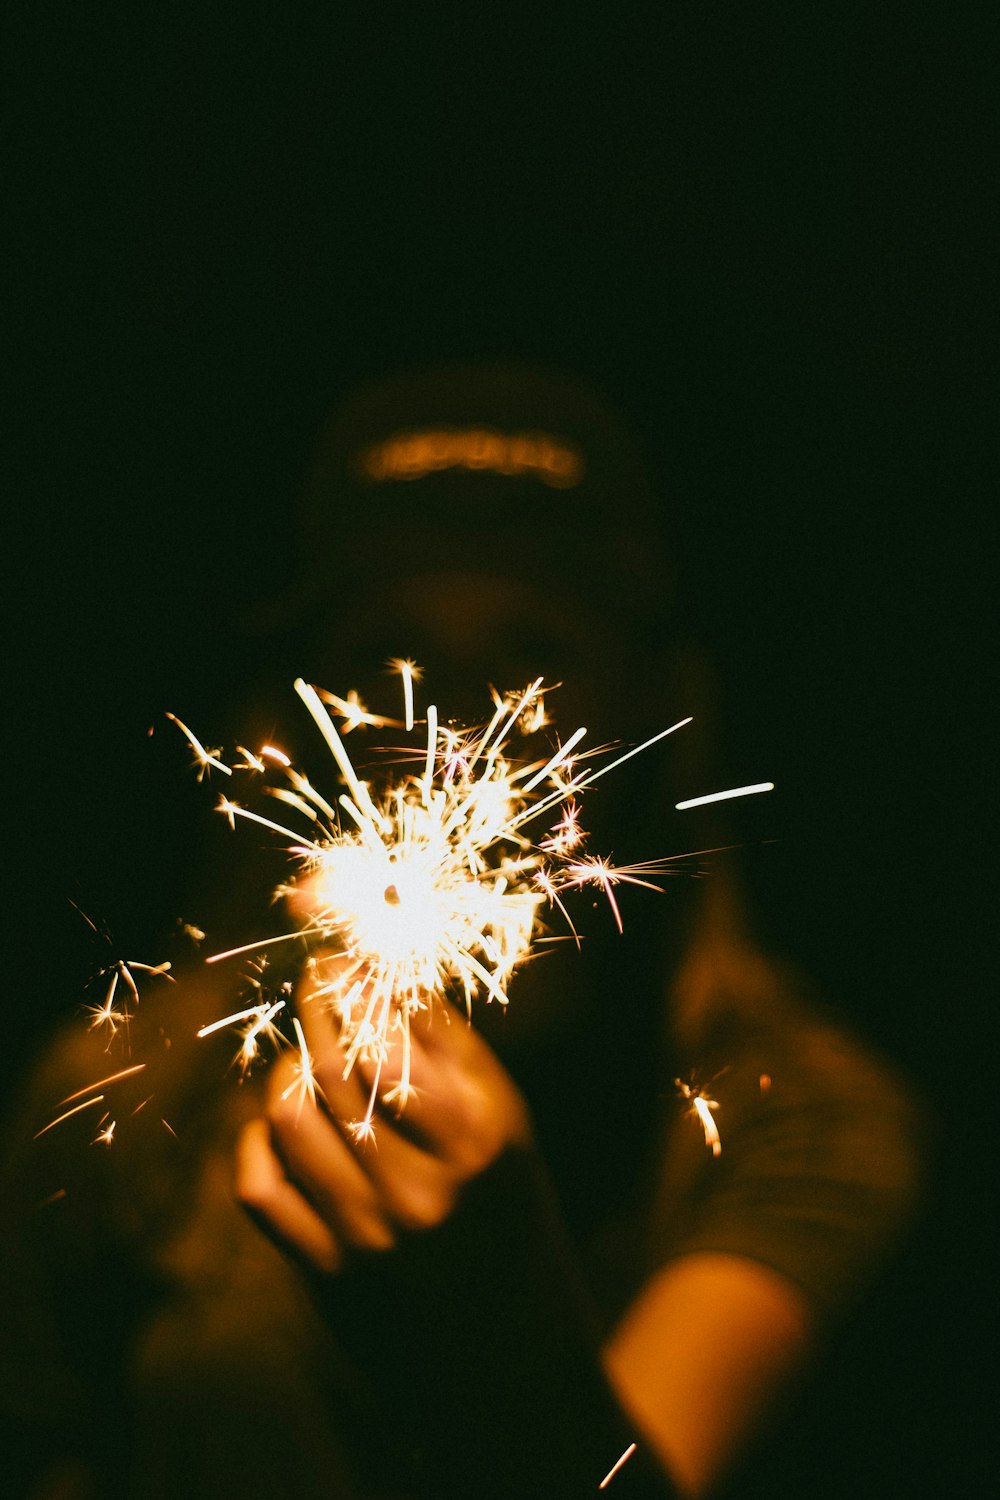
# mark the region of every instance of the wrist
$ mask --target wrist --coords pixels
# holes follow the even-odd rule
[[[529,1494],[563,1497],[591,1495],[633,1441],[639,1445],[608,1484],[611,1494],[664,1498],[674,1493],[632,1422],[622,1411],[603,1373],[596,1318],[542,1163],[533,1148],[508,1146],[486,1170],[467,1183],[449,1220],[429,1232],[408,1236],[392,1254],[367,1262],[357,1279],[344,1277],[344,1313],[363,1343],[367,1334],[357,1310],[378,1306],[378,1327],[393,1329],[393,1344],[387,1355],[382,1335],[369,1334],[365,1364],[377,1355],[376,1381],[383,1403],[408,1422],[413,1443],[421,1448],[432,1494],[495,1497]]]

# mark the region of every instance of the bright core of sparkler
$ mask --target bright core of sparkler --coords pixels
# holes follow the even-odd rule
[[[307,911],[304,927],[215,955],[208,962],[261,950],[296,937],[339,954],[334,974],[317,963],[312,994],[339,1019],[346,1077],[360,1060],[375,1073],[368,1110],[358,1135],[369,1134],[383,1066],[393,1045],[399,1043],[401,1079],[384,1097],[402,1109],[409,1094],[410,1021],[439,995],[459,999],[468,1012],[477,998],[506,1004],[509,979],[543,929],[541,909],[548,904],[564,909],[560,893],[592,883],[605,892],[618,927],[622,921],[613,888],[622,883],[649,886],[649,874],[667,869],[670,859],[622,868],[580,851],[585,835],[579,822],[579,795],[608,772],[689,722],[687,717],[601,767],[577,766],[575,751],[587,732],[578,728],[562,745],[541,759],[525,761],[511,752],[514,734],[530,736],[547,723],[541,677],[519,694],[494,697],[494,712],[486,727],[471,730],[440,725],[435,706],[427,707],[424,740],[411,773],[375,792],[359,774],[330,713],[339,715],[345,732],[372,725],[404,727],[368,711],[353,692],[343,699],[298,680],[294,686],[330,750],[346,788],[334,806],[271,746],[265,757],[285,783],[265,789],[306,824],[305,833],[253,811],[226,794],[218,805],[233,827],[240,817],[286,837],[300,870],[281,891]],[[203,1029],[202,1035],[228,1024],[243,1024],[242,1067],[252,1062],[260,1034],[275,1034],[272,1018],[281,1005],[261,1001]],[[251,774],[264,768],[265,755],[241,751],[242,761],[230,767],[172,716],[189,741],[201,776],[214,769]],[[417,723],[412,697],[420,673],[411,662],[397,662],[403,681],[406,728]],[[312,1093],[312,1064],[301,1028],[296,1025],[298,1060],[296,1091]]]

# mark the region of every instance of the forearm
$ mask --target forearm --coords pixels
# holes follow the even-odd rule
[[[608,1483],[608,1493],[665,1500],[677,1493],[633,1420],[625,1415],[604,1374],[594,1320],[539,1161],[526,1150],[509,1150],[466,1189],[451,1218],[430,1233],[408,1237],[396,1250],[326,1284],[317,1295],[359,1365],[373,1371],[388,1413],[408,1430],[404,1446],[420,1452],[428,1493],[504,1497],[535,1494],[567,1498],[592,1494],[633,1441],[638,1446]]]
[[[674,1259],[653,1275],[627,1312],[605,1351],[605,1370],[624,1408],[644,1427],[651,1444],[686,1495],[699,1496],[709,1493],[768,1415],[782,1387],[807,1358],[811,1344],[812,1319],[802,1295],[783,1277],[758,1262],[732,1255],[701,1253]]]

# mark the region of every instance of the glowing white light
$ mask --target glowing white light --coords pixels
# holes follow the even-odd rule
[[[674,805],[676,810],[684,810],[711,803],[770,791],[774,789],[774,783],[767,782],[744,786],[682,801]]]

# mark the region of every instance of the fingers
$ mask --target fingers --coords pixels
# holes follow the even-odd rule
[[[376,1136],[358,1140],[352,1127],[359,1115],[363,1088],[359,1079],[337,1080],[342,1102],[348,1102],[348,1117],[335,1118],[284,1085],[295,1076],[294,1063],[287,1057],[274,1065],[266,1119],[258,1122],[241,1143],[237,1166],[237,1196],[268,1233],[325,1271],[338,1269],[350,1252],[381,1252],[393,1247],[400,1233],[431,1229],[449,1215],[457,1194],[455,1173],[393,1129],[388,1121],[379,1124]]]
[[[336,1237],[325,1222],[287,1178],[277,1157],[271,1147],[269,1127],[263,1119],[249,1122],[237,1141],[235,1189],[238,1200],[259,1226],[285,1250],[290,1250],[326,1274],[334,1274],[342,1268],[343,1253]]]
[[[323,1110],[297,1099],[276,1097],[268,1111],[271,1142],[285,1172],[340,1240],[356,1248],[383,1250],[392,1247],[395,1237],[382,1196],[360,1162],[359,1153],[352,1149],[333,1120]]]
[[[295,998],[317,1077],[332,1115],[343,1120],[370,1118],[373,1098],[379,1102],[379,1139],[384,1139],[387,1121],[391,1120],[395,1131],[452,1168],[463,1180],[485,1167],[508,1141],[527,1139],[530,1133],[526,1106],[509,1076],[464,1016],[440,1001],[404,1020],[397,1014],[389,1028],[382,1027],[381,999],[371,1015],[373,1030],[385,1039],[381,1062],[358,1055],[346,1080],[343,1075],[347,1060],[339,1040],[340,1022],[332,1012],[355,985],[352,1010],[371,1003],[372,995],[357,984],[356,964],[342,954],[318,959],[303,977]]]
[[[350,1125],[331,1121],[322,1111],[303,1112],[297,1120],[290,1116],[272,1125],[278,1147],[288,1171],[338,1227],[339,1233],[354,1249],[388,1249],[402,1232],[419,1232],[433,1227],[448,1216],[458,1192],[458,1176],[449,1166],[401,1134],[390,1119],[380,1119],[371,1133],[357,1137]]]
[[[520,1094],[491,1051],[462,1018],[443,1005],[393,1025],[377,1062],[359,1055],[345,1077],[346,1057],[340,1041],[340,1019],[332,1012],[354,981],[350,959],[338,954],[311,965],[297,989],[296,1006],[309,1059],[290,1053],[276,1063],[271,1075],[266,1116],[245,1131],[238,1156],[237,1193],[249,1212],[277,1240],[324,1271],[337,1271],[351,1252],[385,1252],[405,1233],[433,1228],[449,1215],[463,1183],[484,1169],[512,1141],[528,1137],[527,1112]],[[358,987],[355,1003],[369,999]]]

